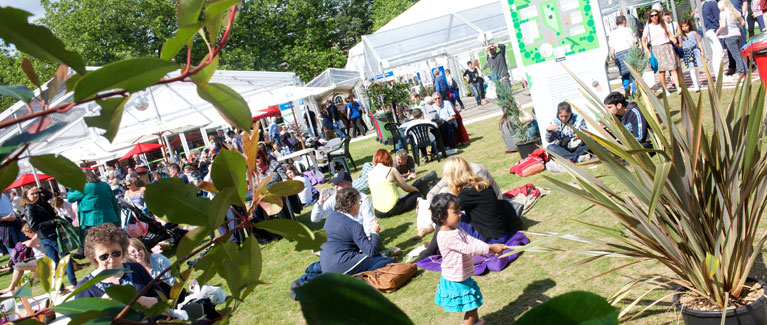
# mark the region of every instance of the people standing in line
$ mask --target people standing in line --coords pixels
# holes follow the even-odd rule
[[[455,105],[457,101],[461,107],[462,111],[465,107],[463,103],[460,98],[459,89],[456,80],[452,77],[450,69],[445,69],[445,76],[448,85],[448,89],[452,96],[450,100],[454,107],[458,107]]]
[[[434,74],[434,85],[435,93],[439,93],[444,99],[448,99],[448,85],[446,80],[442,75],[440,71],[435,69]]]
[[[58,224],[55,211],[53,207],[47,201],[53,196],[50,191],[41,189],[34,185],[26,188],[23,194],[23,205],[25,212],[25,216],[30,228],[35,232],[43,247],[46,256],[52,260],[57,265],[61,256],[69,255],[69,252],[59,252],[56,229]],[[77,282],[73,265],[73,260],[66,267],[67,276],[71,286],[73,289]],[[115,199],[110,190],[109,193],[113,200]],[[86,172],[91,172],[87,169]]]
[[[10,198],[6,194],[2,193],[0,196],[0,240],[6,248],[8,253],[11,253],[17,242],[28,240],[21,231],[22,222],[20,218],[16,213]]]
[[[362,124],[361,120],[362,118],[362,113],[361,108],[358,102],[354,101],[351,95],[346,98],[346,115],[350,121],[350,133],[352,137],[355,137],[366,134],[367,130]]]
[[[637,38],[631,29],[627,27],[626,17],[622,15],[616,18],[616,22],[617,28],[610,32],[608,39],[611,57],[615,59],[615,62],[618,67],[622,82],[623,89],[627,96],[632,93],[631,77],[628,65],[625,61],[630,49],[636,44]],[[641,73],[644,71],[637,71],[637,73]]]
[[[489,45],[485,50],[489,53],[486,58],[486,62],[482,69],[490,69],[491,73],[490,76],[494,80],[501,80],[507,87],[511,87],[510,74],[509,75],[506,59],[506,46],[501,43]]]
[[[323,133],[322,135],[326,141],[336,137],[336,130],[335,125],[332,118],[327,110],[328,104],[323,104],[320,110],[320,114]]]
[[[484,93],[484,79],[479,68],[473,65],[472,61],[467,61],[467,68],[463,75],[466,80],[469,84],[478,106],[482,106],[482,100],[485,98]]]
[[[676,37],[670,32],[665,23],[660,17],[660,12],[654,8],[649,14],[649,23],[646,25],[642,39],[642,44],[646,52],[655,56],[658,63],[658,73],[663,91],[668,95],[669,94],[665,80],[666,72],[670,72],[672,79],[677,91],[680,91],[679,81],[677,59],[676,54],[672,46],[672,42],[676,43]]]
[[[697,68],[702,66],[704,61],[703,60],[702,44],[697,32],[694,28],[690,19],[684,19],[679,25],[680,30],[678,34],[681,42],[684,55],[682,59],[684,66],[690,73],[692,84],[691,91],[699,91],[701,86],[699,81]]]
[[[745,23],[744,19],[729,0],[719,0],[718,5],[720,12],[719,28],[716,32],[719,38],[723,41],[728,52],[733,58],[736,68],[736,73],[732,74],[731,81],[736,81],[747,72],[747,67],[740,53],[741,28]]]

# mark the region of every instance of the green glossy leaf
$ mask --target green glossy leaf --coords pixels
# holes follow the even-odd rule
[[[224,255],[219,254],[219,246],[213,246],[208,252],[208,253],[199,260],[195,266],[195,269],[203,273],[195,278],[201,286],[208,283],[216,274],[215,266],[219,263],[223,263],[223,259]]]
[[[204,226],[208,224],[208,215],[210,211],[211,202],[209,199],[196,196],[198,189],[193,186],[185,184],[180,178],[165,178],[157,182],[146,186],[145,198],[147,206],[153,213],[172,223],[184,224],[200,226]],[[175,195],[167,195],[172,192]]]
[[[170,304],[169,302],[165,300],[161,300],[154,305],[147,311],[146,316],[146,317],[150,317],[162,315],[164,312],[170,309]]]
[[[15,145],[6,145],[0,146],[0,161],[1,161],[8,157],[12,153],[16,150],[20,148],[21,147],[20,143]]]
[[[106,315],[103,312],[98,310],[91,310],[82,313],[72,318],[68,321],[68,325],[75,325],[84,324],[90,322],[90,321]]]
[[[380,324],[413,324],[406,314],[377,290],[364,281],[356,279],[351,276],[333,273],[326,273],[313,279],[304,285],[294,289],[297,299],[300,303],[304,317],[309,324],[367,324],[373,320]]]
[[[23,58],[21,66],[23,71],[28,78],[35,86],[40,87],[40,83],[38,75],[37,75],[31,62],[27,57]]]
[[[56,266],[54,278],[54,283],[53,288],[61,288],[64,280],[66,276],[66,269],[71,260],[71,256],[72,255],[68,254],[59,260],[59,262]]]
[[[611,324],[618,324],[618,309],[610,305],[605,298],[589,292],[579,291],[575,291],[552,298],[542,304],[535,307],[526,313],[514,323],[519,325],[538,324],[584,324],[595,325],[602,324],[606,325]]]
[[[174,58],[179,51],[192,41],[194,36],[201,27],[202,29],[202,23],[197,23],[187,27],[179,28],[176,33],[175,37],[167,40],[164,44],[161,50],[161,59],[166,60],[170,60]]]
[[[208,83],[214,74],[218,67],[220,56],[221,55],[217,55],[209,64],[196,73],[189,77],[196,82],[201,83]],[[207,55],[201,60],[200,65],[207,61],[209,55]]]
[[[30,286],[21,286],[23,287],[19,287],[13,295],[15,297],[19,297],[30,298],[32,297],[32,293],[31,288]]]
[[[242,262],[240,265],[242,274],[246,275],[246,280],[253,284],[260,283],[260,276],[262,268],[262,260],[261,249],[259,244],[254,236],[250,236],[245,241],[241,250]]]
[[[68,317],[73,318],[83,313],[91,311],[101,311],[103,314],[115,316],[119,314],[124,307],[126,305],[116,300],[89,297],[87,298],[80,298],[68,301],[52,307],[53,310]],[[133,310],[129,310],[124,319],[135,321],[141,320],[139,314]],[[99,323],[103,323],[103,319],[108,319],[110,322],[112,318],[104,317],[98,320]]]
[[[79,75],[73,75],[68,78],[65,83],[66,88],[67,92],[71,92],[75,90],[77,84],[83,76],[78,74]]]
[[[220,246],[220,254],[224,255],[226,259],[224,263],[216,263],[216,272],[225,280],[233,297],[240,298],[240,294],[243,287],[243,274],[241,273],[239,263],[235,263],[232,261],[237,261],[241,258],[238,251],[238,247],[231,241],[227,240],[217,245]]]
[[[100,273],[84,283],[76,288],[76,289],[67,296],[64,300],[68,300],[72,297],[96,284],[96,283],[113,276],[127,272],[133,272],[129,269],[110,269],[108,270],[104,270],[100,272]]]
[[[114,300],[122,303],[126,305],[138,294],[137,288],[133,286],[129,285],[114,285],[106,288],[106,293],[110,298]],[[147,312],[147,309],[143,306],[137,303],[136,303],[131,306],[135,309],[142,312]]]
[[[197,83],[197,92],[199,96],[214,106],[222,117],[231,125],[241,129],[247,130],[251,128],[252,120],[252,116],[246,101],[235,91],[223,84],[213,83]]]
[[[36,275],[44,292],[49,292],[53,291],[54,273],[54,262],[47,256],[37,260],[36,265]]]
[[[47,28],[43,26],[29,24],[28,19],[32,14],[23,10],[11,7],[0,7],[0,38],[4,39],[7,43],[14,45],[17,50],[23,52],[40,59],[66,65],[72,68],[80,74],[85,74],[85,66],[82,58],[78,53],[66,50],[64,44]]]
[[[198,22],[199,17],[204,1],[202,0],[179,0],[177,10],[178,27],[182,28],[187,26]]]
[[[206,227],[202,227],[198,227],[188,232],[184,235],[179,243],[177,248],[176,255],[179,259],[184,258],[195,249],[196,249],[205,238],[208,238],[208,236],[213,229]]]
[[[95,101],[101,106],[101,110],[98,116],[89,116],[84,118],[84,120],[88,126],[99,128],[106,130],[106,132],[102,135],[111,142],[117,134],[122,118],[123,109],[128,100],[128,97],[116,97],[107,99]]]
[[[4,191],[19,175],[19,167],[17,161],[11,161],[8,165],[0,169],[0,191]]]
[[[274,196],[263,196],[258,204],[261,208],[265,210],[266,214],[272,216],[277,214],[281,212],[283,208],[283,201],[282,197]]]
[[[47,154],[45,155],[33,156],[29,158],[30,163],[36,168],[46,174],[55,178],[57,182],[66,186],[77,190],[83,192],[85,184],[85,176],[83,172],[79,167],[64,156],[57,156],[53,154]]]
[[[242,205],[242,204],[233,188],[226,188],[218,193],[211,201],[211,208],[208,225],[211,229],[215,229],[224,222],[227,212],[232,205]]]
[[[313,233],[314,239],[310,240],[306,240],[298,241],[295,247],[296,251],[308,250],[315,251],[321,251],[321,245],[327,241],[327,233],[323,228]]]
[[[24,102],[29,103],[34,97],[34,92],[31,90],[23,86],[8,86],[2,85],[0,88],[0,96],[6,96],[11,97]]]
[[[29,319],[25,319],[18,321],[14,321],[13,324],[18,325],[43,325],[44,323],[32,318],[27,318]]]
[[[246,192],[246,162],[244,156],[237,151],[229,150],[221,150],[216,156],[212,164],[211,171],[211,178],[216,188],[220,191],[227,188],[233,188],[238,196],[240,201],[244,201]]]
[[[216,43],[221,25],[227,23],[223,21],[232,6],[240,3],[240,0],[213,0],[215,1],[210,1],[208,6],[205,10],[205,24],[208,34],[210,42],[214,44]]]
[[[296,249],[312,249],[319,250],[319,245],[315,241],[315,233],[303,224],[296,221],[284,219],[271,219],[265,221],[259,222],[253,225],[256,228],[262,229],[281,236],[289,240],[297,241],[300,244],[296,246]]]
[[[74,91],[74,101],[80,101],[96,94],[99,92],[114,89],[123,89],[129,92],[136,92],[145,89],[161,79],[168,73],[178,69],[179,65],[157,58],[146,58],[141,58],[127,59],[106,65],[95,71],[93,71],[84,76],[78,81]]]
[[[304,188],[304,183],[299,181],[293,180],[289,180],[271,185],[267,190],[267,195],[281,196],[281,197],[293,195],[300,193]]]

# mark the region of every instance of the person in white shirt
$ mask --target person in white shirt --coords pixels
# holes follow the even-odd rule
[[[615,59],[615,62],[619,69],[619,72],[621,76],[624,91],[628,96],[631,92],[631,82],[629,69],[625,61],[629,51],[636,44],[637,38],[631,29],[627,27],[626,17],[622,15],[616,18],[616,23],[618,27],[614,30],[610,32],[608,40],[609,42],[611,57]]]
[[[320,197],[318,201],[313,207],[310,218],[312,222],[319,222],[327,217],[335,210],[336,200],[336,193],[342,189],[347,188],[352,186],[352,178],[346,171],[338,171],[331,181],[334,185],[334,189],[323,189],[320,193]],[[375,217],[369,197],[363,193],[359,193],[361,202],[359,212],[353,219],[362,225],[365,233],[369,237],[373,229],[376,224]]]
[[[717,3],[720,10],[720,26],[716,33],[719,39],[723,41],[727,50],[734,59],[736,66],[737,73],[732,75],[732,81],[737,81],[740,77],[742,75],[746,73],[746,64],[743,59],[740,52],[739,42],[741,37],[741,32],[740,27],[744,26],[745,22],[742,16],[729,0],[721,0]]]
[[[428,96],[424,98],[424,105],[420,108],[422,112],[424,115],[424,119],[429,121],[433,121],[439,118],[438,117],[438,116],[436,108],[432,105],[434,105],[434,101],[432,97]]]
[[[432,95],[434,102],[434,107],[437,111],[437,124],[439,127],[441,135],[446,146],[451,149],[456,147],[456,141],[454,136],[454,132],[457,127],[454,107],[450,102],[443,99],[440,93],[436,92]]]
[[[308,206],[312,204],[314,199],[313,194],[311,181],[300,173],[298,171],[295,166],[291,165],[286,165],[286,175],[292,180],[299,181],[304,184],[304,188],[298,195],[299,198],[303,206]]]

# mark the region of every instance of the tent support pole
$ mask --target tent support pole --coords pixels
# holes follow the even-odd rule
[[[37,174],[38,172],[35,167],[30,164],[30,165],[32,168],[33,173],[32,174],[35,180],[37,187],[40,187],[40,181]],[[29,149],[28,147],[26,148],[27,154],[27,155],[31,157],[31,154]]]
[[[298,132],[298,137],[301,143],[302,147],[302,149],[306,149],[303,138],[300,133],[300,126],[298,123],[294,109],[292,100],[289,103],[292,115],[294,119],[295,124]]]
[[[184,152],[187,159],[188,162],[191,156],[188,144],[184,132],[180,132],[179,135]]]

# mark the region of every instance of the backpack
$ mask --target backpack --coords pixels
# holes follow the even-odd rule
[[[355,278],[364,280],[378,290],[386,293],[390,293],[395,291],[406,283],[411,278],[416,274],[417,270],[416,264],[404,263],[390,263],[385,266],[375,270],[362,272],[354,275]]]
[[[14,264],[22,262],[27,259],[33,257],[33,251],[31,247],[27,247],[21,242],[17,242],[11,253],[10,259]]]

